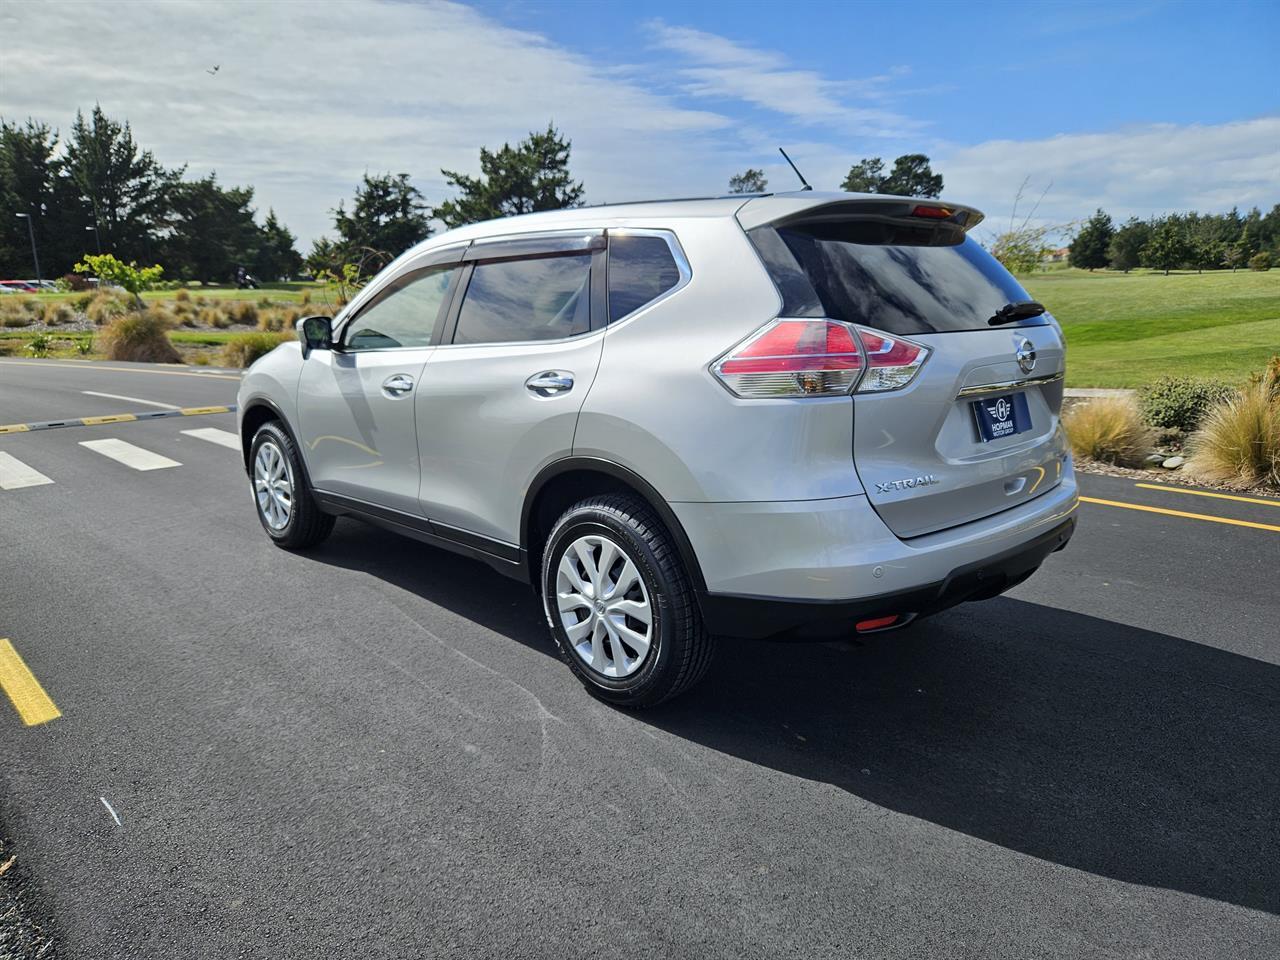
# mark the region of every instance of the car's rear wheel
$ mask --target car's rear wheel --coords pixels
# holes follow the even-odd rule
[[[567,510],[554,525],[543,552],[542,587],[544,610],[562,657],[592,694],[615,705],[632,707],[653,706],[685,691],[705,675],[713,650],[713,640],[704,629],[691,581],[668,533],[647,505],[635,496],[617,494],[586,499]]]
[[[329,536],[336,518],[321,511],[312,496],[297,449],[288,433],[277,423],[273,421],[260,426],[251,444],[250,473],[252,489],[259,519],[265,531],[277,545],[287,549],[302,549],[316,545]]]

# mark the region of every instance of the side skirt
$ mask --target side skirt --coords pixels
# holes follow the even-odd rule
[[[514,545],[410,514],[339,494],[316,490],[312,493],[323,512],[338,516],[349,516],[401,535],[465,556],[485,562],[503,575],[523,583],[529,582],[523,550]]]

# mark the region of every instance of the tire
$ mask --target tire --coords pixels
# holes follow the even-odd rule
[[[593,695],[613,705],[633,708],[655,706],[687,690],[704,676],[714,653],[714,641],[704,628],[691,580],[666,529],[645,502],[631,494],[613,494],[589,498],[568,509],[555,524],[544,548],[541,578],[544,611],[562,659]]]
[[[263,528],[276,545],[288,550],[300,550],[315,546],[327,538],[334,528],[335,517],[321,512],[313,496],[296,446],[286,430],[277,421],[269,421],[258,428],[251,445],[250,468],[250,486],[258,518]],[[279,497],[271,496],[269,487],[275,487]],[[279,484],[282,479],[288,486],[286,499],[284,487]],[[283,499],[289,500],[287,509],[282,506]]]

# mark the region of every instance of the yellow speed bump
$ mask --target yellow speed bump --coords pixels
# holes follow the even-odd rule
[[[59,710],[30,671],[8,639],[0,639],[0,684],[27,726],[43,724],[61,716]]]
[[[134,421],[138,418],[132,414],[117,414],[115,415],[106,415],[81,418],[81,423],[85,425],[97,425],[121,422],[127,422]]]
[[[1245,527],[1280,533],[1280,525],[1275,525],[1243,520],[1187,512],[1159,507],[1081,496],[1079,500],[1086,503],[1122,508],[1164,515]]]
[[[208,414],[227,413],[232,411],[228,406],[208,406],[206,407],[193,407],[181,408],[180,413],[185,416],[190,416]]]
[[[26,424],[9,424],[7,425],[0,425],[0,434],[24,432],[29,431],[29,426]]]

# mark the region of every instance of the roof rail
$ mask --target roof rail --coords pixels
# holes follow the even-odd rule
[[[739,198],[748,199],[772,196],[774,192],[729,193],[714,195],[680,197],[658,198],[621,201],[605,201],[597,203],[583,204],[584,208],[665,203],[675,203],[697,201],[706,201]]]

